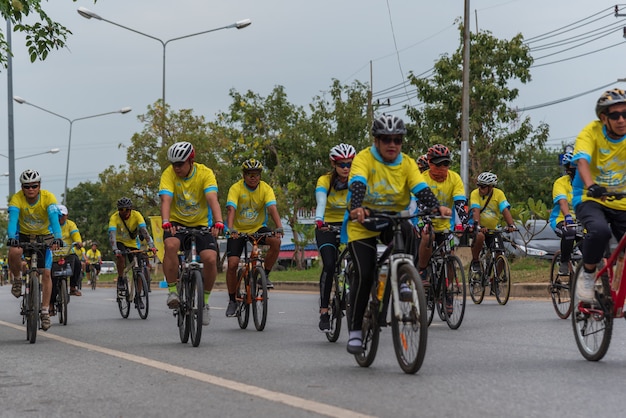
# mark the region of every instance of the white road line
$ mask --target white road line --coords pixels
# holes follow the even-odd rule
[[[269,390],[259,387],[241,383],[216,376],[180,367],[166,363],[135,355],[55,335],[42,332],[38,332],[38,337],[42,336],[62,343],[112,356],[139,364],[186,377],[228,389],[234,390],[245,394],[255,396],[273,402],[281,403],[291,407],[304,410],[331,417],[357,417],[368,418],[373,416],[358,413],[354,411],[341,408],[282,393]],[[1,321],[0,324],[18,330],[23,331],[25,327]]]

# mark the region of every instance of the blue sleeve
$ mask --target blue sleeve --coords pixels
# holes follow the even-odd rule
[[[59,211],[57,205],[50,205],[47,209],[50,226],[50,228],[55,238],[62,239],[62,235],[61,228],[59,221]]]
[[[315,220],[319,220],[323,221],[327,200],[327,192],[322,189],[318,189],[315,193],[317,206],[315,213]]]
[[[8,238],[13,238],[18,239],[18,230],[19,212],[19,208],[11,205],[8,209],[9,214],[8,221]]]

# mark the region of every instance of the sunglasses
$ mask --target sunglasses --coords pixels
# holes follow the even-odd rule
[[[132,210],[129,208],[120,208],[117,210],[121,213],[126,212]]]
[[[335,164],[341,168],[350,168],[352,164],[351,162],[339,162]]]
[[[621,111],[623,112],[612,112],[607,114],[608,118],[612,120],[616,121],[620,119],[620,117],[625,119],[626,121],[626,111]]]
[[[476,186],[480,189],[484,189],[490,187],[487,185],[483,185],[479,184]]]
[[[179,168],[183,167],[186,162],[176,162],[171,165],[175,168]]]
[[[438,163],[433,163],[433,165],[435,165],[437,167],[445,166],[446,167],[450,166],[450,162],[451,163],[449,160],[445,160]]]
[[[245,172],[244,175],[250,177],[260,177],[261,175],[261,173],[259,172]]]
[[[381,136],[379,139],[383,144],[388,145],[392,142],[396,145],[402,145],[403,141],[403,138],[401,137],[395,137],[385,136]]]
[[[36,189],[40,186],[38,184],[36,185],[22,185],[22,188],[25,189]]]

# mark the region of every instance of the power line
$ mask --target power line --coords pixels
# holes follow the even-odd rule
[[[597,91],[611,86],[615,84],[614,82],[608,84],[580,93],[564,98],[559,99],[541,104],[538,105],[528,106],[517,110],[520,112],[528,111],[561,103],[580,97],[587,94],[597,92]]]

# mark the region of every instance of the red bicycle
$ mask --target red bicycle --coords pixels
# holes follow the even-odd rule
[[[614,267],[626,248],[626,233],[621,239],[617,246],[603,262],[596,274],[595,297],[596,301],[592,304],[582,302],[576,293],[576,280],[582,280],[583,268],[583,262],[578,264],[571,288],[574,311],[572,317],[572,324],[578,348],[584,358],[590,361],[598,361],[602,359],[608,350],[612,336],[613,324],[613,318],[624,318],[624,303],[626,299],[626,270],[622,270],[618,275]],[[626,193],[606,193],[607,200],[618,200],[626,197]]]

